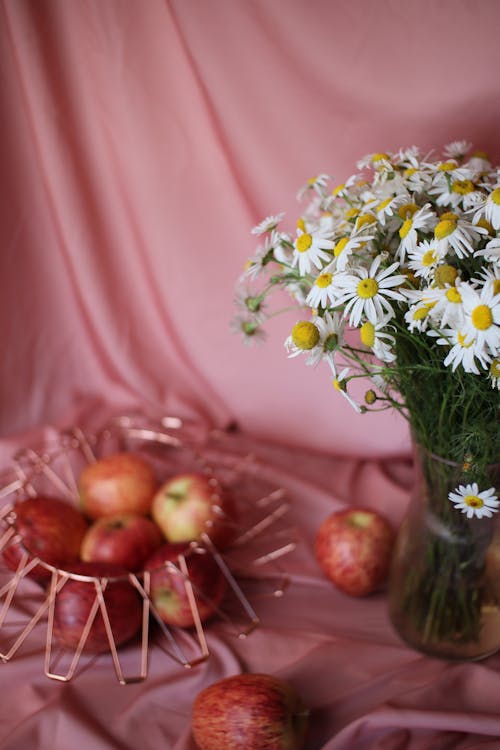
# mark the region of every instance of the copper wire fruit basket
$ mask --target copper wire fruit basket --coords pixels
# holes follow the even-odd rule
[[[214,617],[225,625],[235,638],[246,638],[260,623],[256,602],[265,596],[282,597],[289,580],[281,567],[281,558],[296,547],[296,534],[288,519],[289,503],[284,489],[267,480],[255,457],[218,449],[214,433],[205,433],[175,416],[156,420],[134,415],[117,417],[96,432],[89,433],[77,427],[56,433],[45,445],[21,450],[14,458],[0,493],[0,554],[12,544],[19,543],[14,507],[16,500],[51,493],[76,505],[78,498],[78,477],[85,465],[112,453],[128,451],[143,455],[154,467],[160,481],[177,473],[191,470],[206,473],[234,495],[238,511],[229,548],[219,551],[211,541],[209,531],[191,545],[191,551],[201,545],[204,553],[211,556],[227,581],[227,592],[221,604],[214,603]],[[7,663],[25,646],[30,636],[45,625],[44,672],[52,680],[69,681],[88,656],[86,646],[95,618],[102,617],[116,677],[121,684],[145,680],[148,673],[148,651],[152,641],[160,642],[163,652],[181,666],[189,669],[209,657],[205,627],[198,612],[199,597],[207,599],[206,592],[198,591],[189,576],[185,554],[180,554],[176,562],[168,562],[182,577],[194,623],[189,629],[168,626],[162,620],[150,596],[150,572],[130,573],[124,578],[138,591],[142,604],[142,623],[137,639],[138,662],[135,675],[126,674],[107,608],[105,595],[106,587],[115,579],[86,576],[52,566],[25,550],[14,573],[0,564],[0,659]],[[95,591],[93,602],[76,648],[68,649],[57,640],[54,631],[54,612],[58,596],[68,580],[86,581]],[[29,578],[29,573],[37,564],[46,568],[51,579],[45,590]]]

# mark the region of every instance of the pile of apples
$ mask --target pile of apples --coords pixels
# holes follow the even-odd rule
[[[15,531],[10,542],[2,551],[4,563],[10,570],[19,571],[45,587],[51,582],[52,566],[68,574],[55,599],[53,624],[55,637],[64,646],[77,648],[96,599],[95,579],[106,580],[103,592],[105,607],[116,646],[121,646],[137,634],[142,624],[143,598],[127,577],[128,573],[149,573],[151,601],[158,615],[168,625],[188,628],[196,624],[186,581],[195,597],[200,622],[204,622],[216,612],[226,592],[228,582],[203,539],[207,536],[218,549],[224,549],[229,543],[237,520],[234,499],[213,476],[201,472],[189,471],[172,475],[160,482],[152,465],[140,455],[130,452],[120,452],[100,458],[84,467],[78,476],[78,505],[48,494],[18,499],[8,518]],[[100,609],[92,622],[85,645],[87,651],[99,653],[110,649],[106,625]]]

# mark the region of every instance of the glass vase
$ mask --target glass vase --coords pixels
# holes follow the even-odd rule
[[[466,462],[459,464],[441,458],[416,445],[415,450],[415,480],[408,510],[397,536],[388,588],[389,612],[392,623],[403,640],[415,649],[434,657],[461,661],[482,659],[500,650],[500,513],[493,512],[491,517],[467,516],[475,510],[467,503],[481,505],[481,499],[472,499],[482,491],[494,487],[496,497],[500,499],[500,465],[482,467]],[[456,493],[460,487],[467,500],[464,513],[449,500],[449,492]]]

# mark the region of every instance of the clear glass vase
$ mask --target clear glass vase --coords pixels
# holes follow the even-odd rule
[[[466,491],[476,484],[479,492],[495,486],[495,495],[500,499],[500,465],[481,467],[467,462],[460,464],[447,461],[416,445],[415,450],[415,482],[407,513],[398,533],[392,564],[388,592],[390,618],[396,630],[405,642],[414,648],[431,656],[452,660],[479,660],[500,650],[500,513],[493,512],[492,517],[469,517],[450,501],[449,494],[461,487],[468,503],[474,504],[474,494]]]

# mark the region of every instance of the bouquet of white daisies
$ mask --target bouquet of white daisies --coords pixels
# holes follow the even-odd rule
[[[434,498],[434,511],[444,523],[455,514],[456,524],[474,518],[491,518],[500,505],[499,491],[486,468],[499,462],[500,314],[500,171],[483,152],[472,152],[471,144],[463,141],[450,143],[441,154],[422,154],[416,146],[393,153],[374,153],[357,162],[358,171],[337,186],[326,173],[312,178],[297,194],[303,206],[292,230],[283,228],[284,214],[270,215],[251,230],[260,243],[238,282],[233,329],[242,333],[247,344],[264,339],[266,320],[281,311],[272,302],[283,298],[282,289],[292,296],[298,319],[284,342],[289,357],[303,357],[308,365],[325,366],[336,390],[359,412],[395,408],[409,420],[412,435],[419,448],[463,468],[457,484]],[[360,377],[367,384],[362,404],[355,399],[351,382]],[[408,598],[425,602],[428,594],[416,584]],[[432,548],[433,561],[446,559]],[[422,571],[420,584],[429,578],[427,569]],[[462,569],[464,560],[456,559],[457,570]],[[442,490],[444,478],[434,477]]]
[[[395,153],[374,153],[357,162],[358,172],[334,187],[326,173],[310,179],[297,196],[305,203],[292,232],[282,230],[283,214],[268,216],[251,231],[261,242],[237,284],[236,302],[238,309],[232,328],[242,333],[247,344],[265,338],[265,320],[280,311],[269,306],[275,290],[287,289],[301,314],[284,342],[290,357],[303,356],[308,365],[326,364],[336,391],[348,400],[357,411],[396,408],[409,420],[415,439],[430,450],[450,460],[462,462],[473,457],[489,462],[498,460],[499,439],[497,427],[500,379],[500,172],[482,152],[471,153],[471,145],[461,140],[446,147],[442,156],[422,155],[415,146]],[[350,383],[357,378],[369,379],[363,403],[357,403],[350,392]]]

